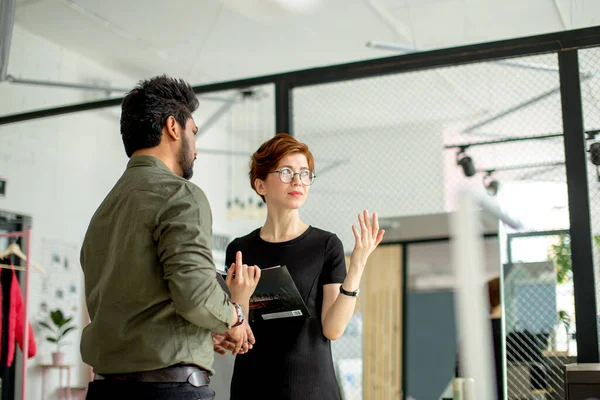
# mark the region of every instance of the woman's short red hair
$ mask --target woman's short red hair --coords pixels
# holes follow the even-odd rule
[[[314,172],[314,158],[307,145],[299,141],[287,133],[279,133],[272,138],[261,145],[257,151],[251,157],[249,177],[251,186],[256,192],[255,181],[257,179],[265,180],[270,172],[275,170],[280,161],[289,154],[298,153],[305,155],[308,162],[309,169]],[[260,197],[265,201],[263,196]]]

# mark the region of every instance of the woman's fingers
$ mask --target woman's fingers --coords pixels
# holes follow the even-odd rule
[[[379,232],[379,226],[378,217],[377,213],[373,213],[373,219],[372,232],[372,237],[376,238]]]
[[[352,225],[352,230],[356,243],[356,247],[372,248],[377,247],[382,240],[384,231],[380,229],[379,219],[377,214],[375,211],[371,216],[367,209],[357,215],[358,217],[360,232],[356,226]]]
[[[364,218],[363,214],[359,214],[358,216],[359,222],[361,229],[361,239],[363,239],[363,241],[367,234],[367,229]]]
[[[365,225],[369,233],[371,232],[371,221],[370,216],[368,210],[364,210],[363,212],[364,216]]]
[[[261,269],[257,266],[255,264],[254,269],[254,284],[256,285],[260,279],[261,275]]]
[[[378,234],[376,239],[375,246],[378,246],[381,242],[383,238],[385,231],[386,230],[380,230]]]
[[[352,232],[353,232],[356,243],[357,244],[359,244],[361,239],[358,230],[355,225],[352,225]]]

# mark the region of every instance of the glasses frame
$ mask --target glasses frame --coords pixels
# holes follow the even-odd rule
[[[304,169],[299,172],[294,172],[291,168],[287,167],[283,167],[283,168],[269,172],[270,174],[273,173],[277,173],[279,174],[279,178],[282,183],[289,184],[293,182],[296,175],[298,175],[300,181],[303,186],[311,186],[314,182],[316,178],[316,174],[312,171],[309,169]],[[282,172],[283,170],[287,170],[291,171],[292,174],[291,179],[289,182],[284,181],[282,177]],[[301,175],[304,171],[308,171],[310,175],[307,175],[311,178],[311,182],[309,184],[305,184],[302,180],[302,175]]]

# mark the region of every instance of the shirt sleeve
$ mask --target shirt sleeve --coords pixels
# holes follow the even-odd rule
[[[342,283],[346,277],[346,265],[343,244],[336,234],[334,234],[329,237],[326,247],[325,261],[322,273],[322,284],[324,285],[334,283]]]
[[[153,239],[157,242],[157,256],[163,268],[164,279],[167,281],[175,308],[182,316],[192,323],[213,332],[222,333],[232,326],[232,303],[217,281],[216,270],[212,256],[212,216],[208,200],[202,190],[193,184],[183,184],[180,188],[172,194],[158,213]]]

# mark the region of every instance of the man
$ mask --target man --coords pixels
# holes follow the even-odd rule
[[[91,322],[83,331],[81,343],[82,360],[92,366],[96,374],[89,386],[87,399],[214,399],[215,392],[209,388],[209,375],[213,374],[213,333],[235,344],[232,354],[248,351],[249,329],[244,319],[249,299],[260,277],[260,269],[242,264],[241,254],[236,258],[235,272],[228,275],[227,284],[231,292],[231,301],[217,280],[211,252],[212,230],[212,217],[208,201],[202,190],[190,182],[197,153],[195,149],[195,135],[198,130],[191,115],[199,105],[196,95],[187,83],[164,76],[142,82],[127,95],[122,103],[121,132],[126,153],[130,160],[124,173],[96,211],[89,225],[81,251],[81,263],[85,278],[86,300]]]

